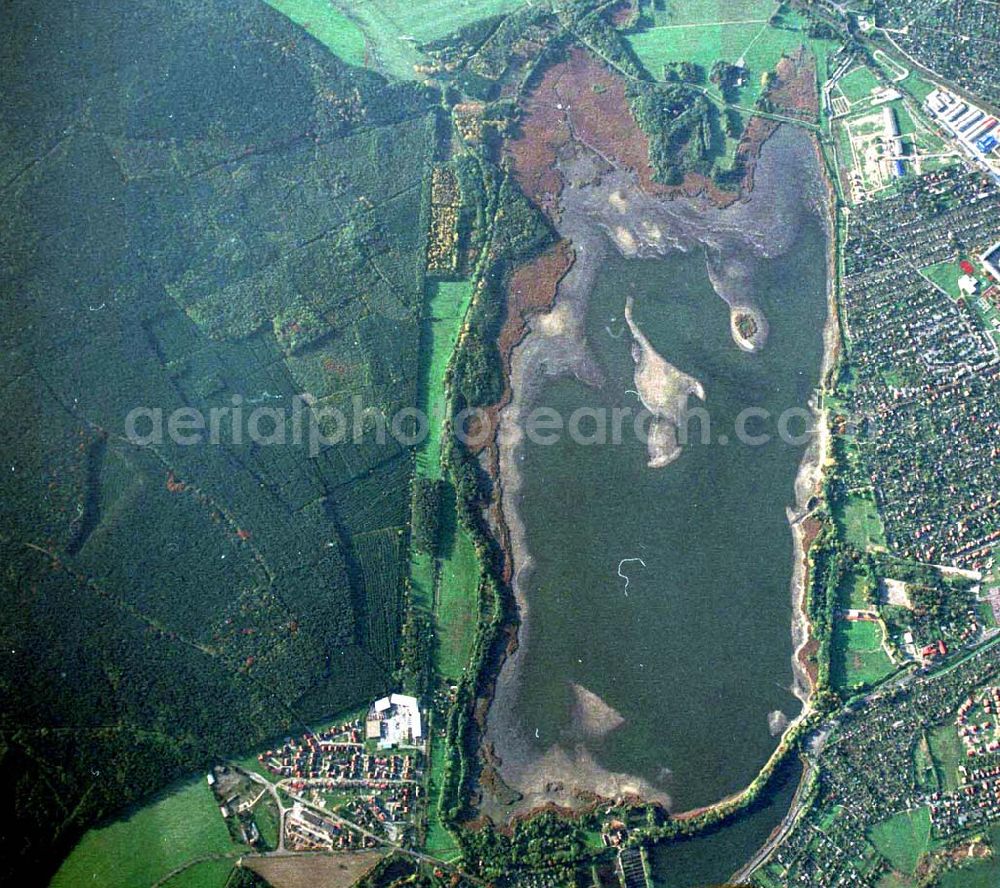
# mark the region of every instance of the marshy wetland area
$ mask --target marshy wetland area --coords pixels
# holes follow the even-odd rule
[[[501,414],[497,435],[503,515],[509,534],[518,615],[517,640],[500,669],[485,734],[485,752],[505,791],[484,798],[484,809],[499,817],[549,802],[576,807],[594,796],[639,795],[679,812],[714,803],[748,785],[777,746],[781,731],[801,712],[808,685],[796,663],[800,555],[791,528],[809,497],[819,447],[808,432],[815,423],[815,396],[829,351],[828,223],[821,172],[809,136],[784,127],[765,144],[750,197],[721,210],[700,198],[657,199],[641,189],[633,177],[584,148],[564,153],[556,228],[573,249],[574,263],[561,280],[550,310],[534,315],[510,359],[511,398]],[[580,411],[579,434],[526,435],[532,412],[549,407],[565,419]],[[648,418],[648,434],[636,436],[627,422],[621,435],[599,418],[642,407]],[[781,435],[779,418],[794,416]]]

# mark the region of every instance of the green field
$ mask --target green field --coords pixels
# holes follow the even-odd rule
[[[876,848],[890,863],[895,869],[907,874],[912,874],[915,870],[920,857],[929,850],[931,842],[930,833],[931,824],[929,808],[923,807],[914,811],[902,812],[869,830],[869,839]]]
[[[895,668],[881,646],[882,630],[878,623],[867,621],[850,621],[842,620],[835,623],[831,656],[831,673],[835,684],[842,688],[849,688],[859,683],[872,684],[891,674]]]
[[[866,575],[852,572],[847,575],[838,592],[838,606],[862,610],[868,608],[875,593],[872,580]]]
[[[837,85],[842,94],[853,104],[867,100],[870,96],[871,91],[880,85],[874,74],[865,65],[859,65],[851,70],[839,80]]]
[[[410,575],[415,604],[434,610],[437,632],[436,665],[441,676],[458,679],[467,661],[475,628],[479,567],[476,554],[468,535],[457,525],[453,491],[448,483],[442,508],[441,547],[438,564],[425,553],[411,552]],[[430,282],[422,329],[419,404],[429,419],[428,435],[418,450],[416,460],[417,471],[421,476],[437,480],[442,480],[441,452],[443,419],[447,414],[447,392],[445,378],[472,295],[472,284],[465,282]]]
[[[350,64],[361,65],[365,62],[365,36],[357,24],[334,6],[327,0],[264,0],[271,6],[302,27],[339,57]]]
[[[418,45],[450,34],[468,24],[487,17],[513,11],[525,5],[525,0],[427,0],[417,3],[400,0],[370,0],[364,3],[354,3],[347,0],[330,0],[333,4],[355,23],[366,39],[372,65],[396,77],[414,78],[413,65],[428,62],[418,49]]]
[[[460,525],[454,535],[450,551],[442,554],[439,572],[437,598],[438,643],[437,664],[441,676],[457,681],[469,661],[478,613],[478,589],[480,569],[477,553],[469,534]]]
[[[851,493],[842,505],[838,504],[835,516],[845,539],[861,551],[865,551],[872,547],[886,547],[886,541],[882,524],[874,500],[870,494]]]
[[[164,883],[164,888],[225,888],[234,868],[234,862],[230,860],[210,860],[197,863],[177,874]]]
[[[437,803],[443,783],[444,770],[447,754],[445,738],[435,733],[431,742],[431,763],[428,779],[428,809],[427,832],[425,842],[425,851],[441,858],[451,860],[460,857],[460,852],[455,840],[441,823],[438,814]]]
[[[828,41],[812,41],[805,34],[804,22],[796,13],[789,11],[783,15],[783,27],[770,27],[766,22],[777,6],[768,0],[749,0],[732,3],[696,1],[679,5],[669,4],[668,12],[656,14],[653,25],[625,36],[632,49],[652,76],[661,80],[665,64],[687,61],[699,64],[708,75],[715,61],[721,59],[734,63],[742,58],[750,75],[739,93],[739,105],[751,108],[762,93],[761,75],[773,70],[782,56],[805,44],[810,46],[816,55],[819,73],[823,77]],[[715,86],[706,83],[706,88],[718,97]]]
[[[930,732],[928,738],[930,750],[940,786],[944,791],[955,791],[958,787],[958,775],[957,768],[965,759],[963,748],[955,727],[952,723],[936,727]]]
[[[52,881],[52,888],[77,888],[84,885],[99,885],[103,888],[146,888],[187,863],[208,855],[238,854],[240,847],[231,840],[212,793],[202,777],[174,788],[156,801],[111,824],[90,830],[73,850]],[[170,885],[224,885],[219,882],[170,881]],[[222,867],[204,870],[214,877]],[[227,872],[233,863],[225,861]]]
[[[466,281],[456,282],[436,282],[428,284],[428,296],[421,333],[421,359],[419,405],[429,420],[428,434],[417,453],[417,467],[422,476],[434,479],[441,479],[441,466],[440,462],[442,421],[446,415],[446,392],[444,382],[446,371],[457,341],[463,320],[472,297],[472,285]]]
[[[921,269],[920,273],[932,281],[947,292],[954,299],[959,298],[960,294],[958,286],[958,279],[964,274],[956,261],[949,260]]]

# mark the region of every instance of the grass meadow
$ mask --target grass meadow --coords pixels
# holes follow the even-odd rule
[[[929,808],[922,807],[913,811],[904,811],[877,825],[869,831],[869,839],[876,848],[890,863],[896,869],[908,875],[914,874],[921,855],[929,850],[931,843],[931,822]]]
[[[53,888],[77,888],[84,885],[99,885],[103,888],[147,888],[186,863],[208,855],[236,854],[240,849],[231,839],[209,787],[202,777],[173,787],[155,801],[109,824],[87,832],[58,871],[51,884]],[[225,884],[208,881],[193,882],[177,881],[178,886]],[[215,877],[222,866],[204,869]],[[224,861],[228,870],[233,863]]]
[[[344,61],[354,65],[361,65],[365,62],[366,48],[365,35],[356,23],[326,0],[264,0],[271,6],[302,27]]]
[[[834,683],[839,687],[848,688],[860,683],[872,684],[891,674],[895,668],[881,646],[882,630],[879,624],[871,621],[852,621],[842,620],[835,623],[831,656],[831,672]]]

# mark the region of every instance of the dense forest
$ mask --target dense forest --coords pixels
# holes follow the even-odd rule
[[[390,689],[399,656],[412,453],[391,440],[377,442],[370,412],[358,418],[363,437],[317,448],[255,444],[225,421],[217,442],[188,446],[169,439],[139,447],[128,438],[126,416],[138,406],[162,411],[269,408],[261,427],[294,441],[290,409],[298,394],[308,393],[305,409],[362,407],[387,414],[415,402],[424,266],[428,179],[439,112],[437,91],[347,67],[267,5],[222,0],[119,3],[72,0],[68,7],[12,3],[0,79],[5,97],[3,222],[2,407],[13,423],[2,443],[3,495],[0,499],[0,597],[4,614],[2,772],[5,823],[0,881],[41,881],[84,828],[194,768]]]

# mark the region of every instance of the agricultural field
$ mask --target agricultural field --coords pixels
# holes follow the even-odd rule
[[[860,684],[874,684],[896,671],[882,647],[882,628],[877,622],[840,620],[835,623],[831,651],[831,674],[834,684],[842,688],[850,688]]]
[[[189,862],[211,855],[239,855],[241,848],[232,841],[210,788],[202,777],[171,789],[153,803],[114,822],[88,832],[60,868],[52,882],[53,888],[75,888],[82,885],[100,885],[104,888],[147,888]],[[180,880],[176,885],[223,885],[233,861],[205,869],[213,879],[222,874],[222,881],[214,882],[206,877],[202,881]]]
[[[385,856],[382,851],[363,851],[324,856],[259,858],[247,861],[246,866],[274,885],[283,888],[348,888],[355,883]]]
[[[878,851],[887,859],[894,869],[908,875],[913,874],[921,856],[931,850],[931,822],[929,810],[924,806],[913,811],[904,811],[873,827],[869,832],[868,838]]]

